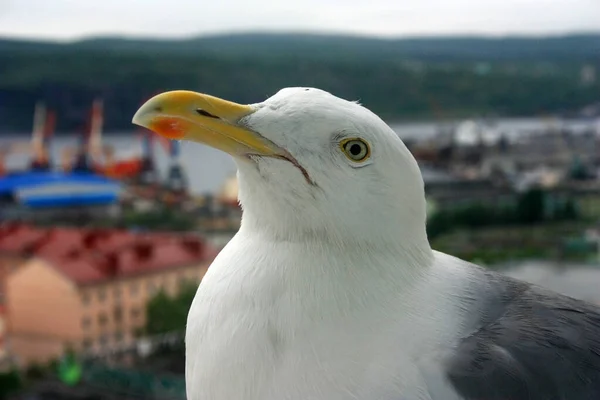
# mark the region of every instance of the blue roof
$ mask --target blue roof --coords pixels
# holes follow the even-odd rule
[[[48,172],[31,172],[13,173],[0,178],[0,193],[12,192],[21,187],[33,186],[43,184],[66,182],[75,183],[88,183],[92,184],[107,183],[119,183],[116,181],[99,175],[82,173],[71,173],[67,174],[60,172],[50,171]]]
[[[20,202],[33,207],[44,207],[72,205],[111,204],[117,200],[121,187],[118,181],[98,175],[87,173],[66,173],[50,171],[48,172],[30,172],[16,173],[0,178],[0,194],[11,194]]]

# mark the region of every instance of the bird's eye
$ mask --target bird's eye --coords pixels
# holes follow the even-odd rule
[[[370,156],[370,147],[368,143],[362,139],[356,138],[352,138],[343,140],[340,144],[340,148],[349,159],[355,162],[363,162],[367,160]]]

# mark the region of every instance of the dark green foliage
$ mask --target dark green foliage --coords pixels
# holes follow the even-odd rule
[[[520,196],[516,211],[517,213],[518,221],[525,224],[540,222],[544,219],[544,212],[545,208],[544,199],[544,192],[539,189],[533,189],[526,192]]]
[[[165,207],[158,210],[147,212],[134,212],[126,213],[119,222],[123,226],[154,230],[161,229],[161,230],[180,231],[188,231],[194,228],[194,220],[176,209]]]
[[[572,199],[568,199],[547,214],[545,202],[547,193],[540,189],[532,189],[519,195],[516,206],[493,206],[475,203],[448,209],[443,209],[436,213],[427,223],[428,237],[433,238],[457,228],[470,228],[474,229],[489,226],[514,225],[526,225],[548,221],[574,220],[579,217],[576,207]]]
[[[579,217],[577,210],[574,203],[570,198],[565,205],[562,211],[561,218],[569,220],[575,219]]]
[[[147,307],[147,315],[146,334],[156,334],[169,332],[172,327],[177,325],[178,319],[174,307],[174,301],[163,291],[161,291],[149,301]]]
[[[548,61],[566,59],[597,59],[600,48],[599,34],[528,38],[524,37],[492,38],[474,37],[443,37],[388,39],[382,39],[354,36],[306,34],[293,34],[242,33],[200,37],[180,40],[125,39],[117,37],[92,38],[66,44],[20,40],[0,40],[0,52],[10,52],[44,54],[56,53],[61,54],[96,51],[150,54],[163,53],[167,55],[198,53],[206,53],[226,57],[255,57],[275,59],[294,54],[298,59],[328,58],[333,59],[355,58],[357,54],[362,54],[365,58],[376,57],[383,60],[405,58],[432,60],[519,60],[528,59]]]
[[[48,371],[42,366],[38,364],[33,364],[29,366],[25,372],[25,376],[27,380],[32,381],[39,380],[46,376],[46,375]]]
[[[186,282],[181,288],[177,296],[173,297],[169,296],[162,290],[149,301],[146,309],[147,315],[147,322],[144,334],[151,335],[166,333],[185,330],[187,315],[197,289],[197,284],[193,282]]]
[[[572,220],[578,218],[579,216],[578,212],[573,200],[569,199],[564,202],[564,203],[557,207],[553,214],[553,220]]]
[[[432,238],[457,228],[476,228],[488,226],[511,224],[518,222],[518,217],[515,211],[514,207],[502,206],[504,207],[494,207],[482,204],[472,204],[450,209],[442,210],[435,214],[427,223],[427,229],[429,237]]]
[[[438,236],[451,230],[453,225],[452,213],[448,211],[443,210],[437,212],[434,216],[428,219],[426,228],[429,239],[432,239]]]
[[[0,400],[6,398],[11,394],[17,391],[22,388],[22,383],[18,373],[16,370],[5,373],[0,373]]]
[[[105,100],[105,130],[132,129],[131,116],[144,100],[160,91],[175,89],[197,90],[245,103],[260,101],[286,86],[313,86],[322,88],[344,98],[358,100],[386,119],[464,116],[474,114],[529,115],[575,109],[597,100],[600,84],[581,86],[578,73],[583,64],[599,62],[600,38],[594,35],[539,39],[489,39],[467,38],[387,40],[333,36],[297,35],[233,35],[178,41],[158,41],[98,39],[66,44],[0,41],[0,128],[22,131],[30,131],[34,103],[41,99],[58,114],[58,131],[83,130],[93,97],[101,95]],[[485,73],[478,72],[481,61],[486,63]]]
[[[53,359],[49,361],[46,366],[47,370],[53,372],[51,373],[55,373],[57,372],[59,367],[59,363],[58,359]]]

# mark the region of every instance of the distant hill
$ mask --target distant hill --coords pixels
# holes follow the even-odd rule
[[[254,33],[212,36],[175,40],[111,38],[93,38],[67,43],[0,39],[0,131],[29,131],[34,102],[41,100],[57,113],[59,130],[69,131],[83,129],[89,106],[95,96],[104,97],[106,105],[106,130],[131,129],[130,117],[143,100],[160,91],[182,88],[206,92],[241,102],[257,102],[286,86],[317,86],[349,99],[357,99],[387,119],[438,118],[479,114],[520,115],[561,112],[574,109],[599,100],[600,87],[598,83],[581,84],[581,71],[584,65],[595,65],[600,75],[600,34],[583,34],[542,38],[516,37],[499,38],[463,37],[384,39],[361,37],[307,34],[272,34]]]
[[[254,33],[252,34],[234,34],[171,40],[113,38],[107,37],[93,38],[68,43],[40,42],[0,39],[0,52],[46,52],[101,51],[139,53],[188,54],[199,53],[230,57],[279,57],[283,55],[330,59],[342,57],[373,57],[377,59],[389,59],[393,58],[431,60],[560,60],[600,59],[600,34],[584,34],[550,37],[505,37],[499,38],[477,37],[424,37],[389,39],[353,36],[306,34],[278,34]]]

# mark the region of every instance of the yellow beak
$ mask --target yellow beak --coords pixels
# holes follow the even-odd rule
[[[171,91],[157,95],[149,100],[139,108],[132,119],[133,123],[149,129],[167,138],[172,139],[196,141],[226,152],[234,156],[243,157],[253,155],[288,158],[290,154],[259,134],[238,125],[239,120],[257,111],[254,107],[231,102],[204,94],[188,91]]]

